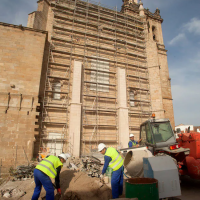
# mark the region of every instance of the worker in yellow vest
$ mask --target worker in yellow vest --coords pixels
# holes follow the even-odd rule
[[[31,200],[38,200],[41,191],[42,185],[46,191],[46,200],[54,200],[54,188],[50,178],[55,178],[55,182],[57,190],[57,193],[61,194],[60,183],[59,177],[61,169],[69,156],[69,154],[65,154],[63,153],[58,156],[59,157],[51,155],[49,156],[48,156],[39,163],[34,170],[34,178],[36,186]]]
[[[106,172],[108,166],[113,169],[113,171],[111,181],[112,193],[113,199],[119,198],[120,194],[121,196],[123,192],[123,159],[116,149],[112,147],[108,147],[108,149],[105,144],[101,143],[98,146],[98,151],[102,154],[104,155],[104,159],[105,161],[101,176],[99,177],[103,178],[103,176]]]
[[[128,145],[128,147],[139,147],[139,143],[143,140],[141,138],[139,141],[135,141],[134,138],[134,134],[130,134],[129,138],[130,136],[130,139]]]

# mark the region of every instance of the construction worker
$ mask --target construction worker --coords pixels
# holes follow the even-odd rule
[[[142,139],[138,140],[140,141],[135,141],[134,138],[134,134],[130,134],[130,140],[128,144],[128,147],[139,147],[139,143],[140,143]]]
[[[108,149],[105,144],[101,143],[98,146],[98,151],[102,154],[104,155],[104,159],[105,161],[101,176],[100,174],[100,176],[101,180],[106,172],[108,166],[113,169],[113,171],[111,181],[112,193],[113,199],[119,198],[120,194],[121,196],[123,192],[123,159],[116,149],[112,147],[108,147]]]
[[[31,200],[38,200],[41,191],[42,185],[46,191],[46,200],[54,200],[54,188],[50,178],[55,178],[55,184],[57,189],[57,193],[61,195],[60,182],[59,177],[61,169],[63,165],[63,163],[65,163],[68,157],[66,154],[63,153],[58,156],[59,157],[51,155],[49,156],[48,156],[39,163],[34,170],[34,179],[36,187],[35,187],[33,195]]]

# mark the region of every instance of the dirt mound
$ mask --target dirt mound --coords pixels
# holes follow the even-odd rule
[[[98,185],[99,179],[97,178],[92,178],[88,177],[85,173],[81,172],[75,172],[68,170],[66,170],[61,173],[62,180],[61,178],[61,191],[65,191],[63,197],[60,199],[65,200],[89,200],[87,199],[96,200],[104,200],[111,199],[112,195],[111,193],[111,189],[104,185],[101,188],[99,184]]]

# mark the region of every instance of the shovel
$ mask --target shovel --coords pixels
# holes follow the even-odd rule
[[[61,200],[62,196],[62,194],[56,194],[54,200]],[[52,182],[54,189],[57,189],[55,184],[53,183]]]

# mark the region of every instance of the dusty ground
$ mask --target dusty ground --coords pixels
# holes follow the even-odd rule
[[[111,199],[111,190],[108,186],[99,187],[97,178],[91,178],[82,172],[77,172],[70,170],[62,170],[61,175],[61,190],[63,194],[61,198],[55,198],[55,200],[89,200],[87,199],[94,200],[107,200]],[[200,180],[194,180],[187,177],[181,177],[181,184],[182,196],[177,198],[181,200],[200,200]],[[4,183],[0,186],[0,191],[6,189],[15,189],[23,191],[26,191],[26,193],[23,197],[17,198],[9,198],[9,200],[29,200],[31,199],[35,185],[34,180],[30,179],[25,181],[19,181]],[[42,190],[40,200],[45,196],[45,192],[43,188]],[[0,198],[2,200],[8,200],[7,198]],[[55,193],[56,195],[56,190]]]
[[[190,178],[186,176],[181,178],[181,188],[182,196],[179,198],[182,200],[200,200],[200,180],[195,180]]]
[[[70,170],[62,170],[60,177],[61,189],[62,193],[63,193],[61,198],[54,198],[57,200],[89,200],[87,199],[94,200],[107,200],[111,199],[112,195],[111,194],[111,189],[109,189],[105,184],[104,186],[100,188],[99,183],[98,185],[99,179],[95,178],[91,178],[86,175],[85,173],[81,172],[77,172]],[[34,179],[30,179],[32,180],[10,182],[2,184],[0,187],[0,191],[2,191],[6,189],[14,189],[14,188],[19,191],[26,191],[25,195],[19,198],[13,197],[15,198],[9,198],[9,200],[30,200],[32,196],[34,189],[35,186]],[[43,188],[40,196],[40,200],[45,196],[45,192]],[[1,200],[5,200],[6,199],[8,200],[8,198],[2,198],[0,197]],[[55,189],[55,193],[56,195],[56,191]]]

